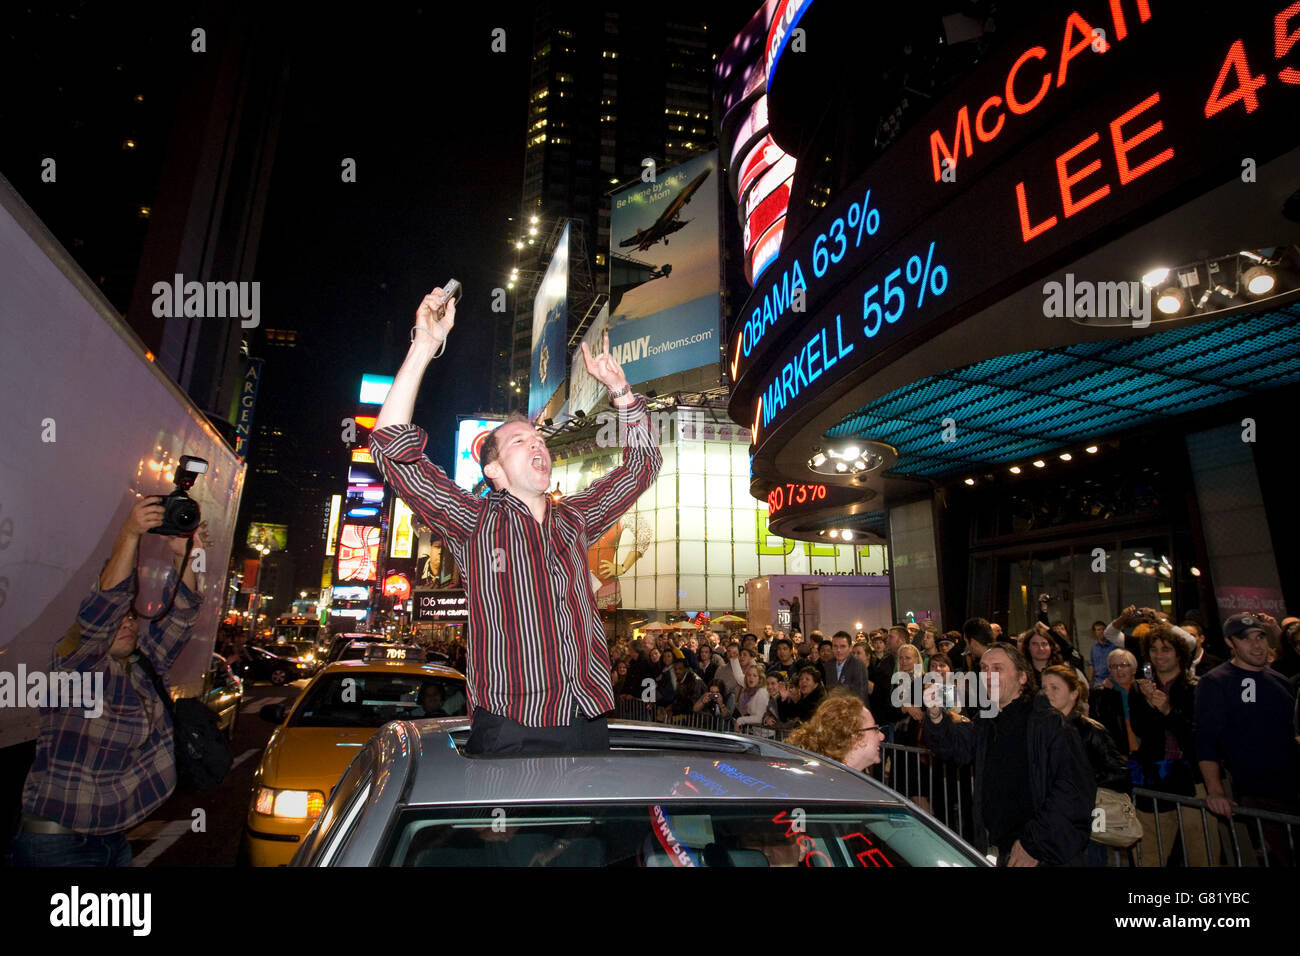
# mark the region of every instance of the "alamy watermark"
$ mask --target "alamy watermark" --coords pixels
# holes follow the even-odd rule
[[[103,713],[104,691],[104,675],[103,671],[85,672],[60,671],[47,674],[39,671],[28,672],[25,664],[19,663],[16,673],[0,672],[0,707],[54,708],[58,709],[81,708],[86,718],[97,718]]]
[[[178,273],[172,282],[160,281],[151,286],[154,297],[152,312],[155,317],[240,318],[242,328],[256,328],[260,323],[260,281],[202,282],[184,280],[183,275]]]
[[[1152,290],[1139,281],[1123,282],[1095,282],[1084,280],[1076,282],[1073,273],[1066,273],[1065,282],[1048,281],[1043,287],[1044,302],[1043,315],[1048,318],[1111,319],[1119,318],[1130,319],[1134,328],[1145,328],[1151,324]]]
[[[948,711],[958,709],[964,712],[976,712],[982,717],[996,717],[1000,710],[999,697],[999,675],[989,671],[986,676],[975,672],[945,673],[934,671],[914,676],[900,670],[891,676],[891,705],[896,708],[912,706],[923,708],[939,706]]]

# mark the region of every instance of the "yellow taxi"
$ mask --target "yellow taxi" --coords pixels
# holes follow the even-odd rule
[[[287,713],[284,704],[268,704],[260,716],[279,724],[268,743],[256,772],[240,853],[240,861],[256,866],[286,866],[353,758],[378,728],[393,720],[466,715],[465,678],[460,672],[442,665],[424,663],[425,650],[415,646],[376,644],[367,646],[363,658],[330,663],[313,678]]]

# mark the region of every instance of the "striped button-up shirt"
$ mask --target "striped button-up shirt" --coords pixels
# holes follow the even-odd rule
[[[502,489],[480,498],[466,493],[424,455],[426,432],[414,425],[386,426],[371,433],[371,450],[384,479],[402,500],[446,542],[465,579],[468,599],[467,682],[470,705],[533,727],[568,725],[576,704],[586,716],[594,717],[614,709],[608,652],[590,583],[586,552],[654,482],[663,459],[652,439],[644,398],[618,411],[624,462],[580,492],[549,504],[545,520],[539,524],[523,501]]]
[[[89,716],[85,707],[41,707],[37,753],[24,786],[23,809],[82,833],[104,836],[132,828],[165,802],[177,786],[172,720],[148,676],[138,664],[125,662],[108,654],[121,620],[131,606],[136,590],[135,572],[111,589],[101,590],[97,583],[81,606],[77,620],[51,652],[51,673],[66,672],[76,677],[103,674],[102,714]],[[141,621],[136,653],[145,654],[165,683],[170,667],[182,650],[198,615],[202,598],[182,583],[170,613],[160,621]]]

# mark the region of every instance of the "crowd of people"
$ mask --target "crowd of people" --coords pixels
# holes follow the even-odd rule
[[[1142,829],[1133,854],[1143,866],[1206,865],[1223,860],[1226,828],[1235,806],[1300,816],[1300,619],[1241,613],[1224,622],[1224,656],[1207,648],[1205,629],[1197,619],[1176,624],[1157,609],[1129,607],[1111,622],[1096,621],[1089,657],[1080,653],[1063,621],[1048,621],[1044,602],[1035,625],[1016,636],[979,617],[966,621],[961,630],[944,631],[934,622],[900,624],[856,635],[765,631],[726,638],[711,632],[663,633],[634,640],[618,637],[609,646],[615,692],[624,704],[638,701],[659,720],[698,723],[694,715],[710,717],[714,726],[777,736],[864,770],[882,759],[879,742],[924,749],[924,762],[941,761],[949,778],[942,797],[930,792],[934,772],[914,774],[906,794],[925,806],[958,793],[957,768],[969,767],[965,812],[982,850],[993,848],[1005,865],[1106,865],[1107,850],[1095,837],[1102,792],[1130,807]],[[898,687],[926,675],[966,677],[996,695],[996,706],[986,711],[947,694],[942,679],[924,701],[898,694]],[[1248,832],[1272,864],[1295,864],[1291,829],[1272,820]],[[1149,791],[1202,803],[1215,815],[1207,825],[1198,811],[1147,795]]]

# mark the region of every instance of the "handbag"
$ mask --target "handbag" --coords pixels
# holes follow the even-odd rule
[[[179,781],[201,792],[211,791],[219,785],[231,769],[233,759],[228,742],[220,730],[217,715],[197,698],[183,698],[174,702],[148,658],[142,652],[137,655],[137,662],[151,681],[172,718],[174,733],[174,749]]]
[[[1142,839],[1143,831],[1134,803],[1129,795],[1098,786],[1096,793],[1096,803],[1093,817],[1095,830],[1091,835],[1092,841],[1104,846],[1127,848]],[[1096,822],[1104,824],[1100,830],[1096,829]]]

